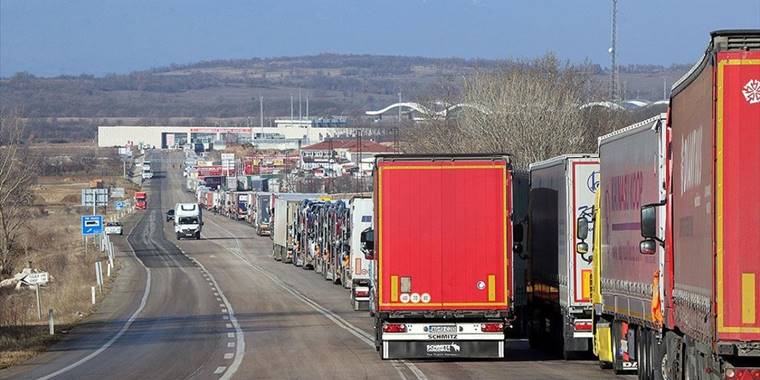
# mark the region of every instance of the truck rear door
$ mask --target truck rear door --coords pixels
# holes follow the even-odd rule
[[[506,309],[508,305],[510,241],[507,218],[509,214],[509,179],[506,157],[497,160],[471,159],[378,161],[376,184],[378,292],[380,310],[468,309],[472,310],[493,309]]]
[[[591,281],[592,267],[591,263],[584,260],[575,252],[576,244],[582,241],[578,238],[576,221],[580,216],[592,221],[595,195],[599,185],[599,160],[595,158],[573,158],[568,161],[569,188],[567,193],[570,197],[567,222],[568,234],[567,254],[568,264],[568,283],[572,285],[569,291],[569,304],[575,306],[591,306]],[[593,252],[593,239],[585,239],[589,246],[589,252]],[[593,229],[588,234],[593,237]]]

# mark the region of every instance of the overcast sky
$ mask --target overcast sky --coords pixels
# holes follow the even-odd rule
[[[286,56],[331,52],[476,58],[532,58],[553,50],[561,58],[579,61],[586,59],[605,65],[609,62],[611,0],[205,0],[0,0],[0,77],[24,70],[38,75],[122,73],[175,63],[187,63],[215,59]],[[619,0],[619,62],[665,64],[694,62],[703,50],[711,30],[733,28],[760,28],[760,0]]]

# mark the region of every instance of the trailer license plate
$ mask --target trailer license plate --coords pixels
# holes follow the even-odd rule
[[[456,325],[432,325],[428,326],[428,332],[431,333],[450,333],[457,332],[457,328]]]

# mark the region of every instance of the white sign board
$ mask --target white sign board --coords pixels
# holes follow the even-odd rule
[[[226,182],[227,180],[226,186],[228,190],[235,191],[237,190],[237,178],[235,177],[226,177]]]
[[[48,272],[34,272],[30,273],[21,280],[28,285],[43,285],[49,282],[49,277]]]
[[[111,192],[110,196],[113,198],[124,198],[125,196],[125,192],[124,188],[118,187],[114,188],[111,188]]]
[[[106,206],[108,202],[108,189],[82,189],[81,202],[82,207],[92,207],[94,203],[97,206]]]
[[[230,153],[222,153],[221,156],[222,165],[223,169],[228,170],[234,170],[235,159],[235,155]]]

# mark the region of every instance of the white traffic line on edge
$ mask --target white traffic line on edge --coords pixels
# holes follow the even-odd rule
[[[243,251],[237,238],[217,223],[209,219],[208,221],[233,238],[237,247],[237,251],[227,248],[230,253],[237,257],[252,269],[260,273],[284,290],[291,294],[324,316],[332,321],[338,326],[342,328],[373,348],[375,348],[374,337],[347,321],[335,313],[309,298],[291,286],[285,283],[272,275],[264,269],[252,263],[238,253]],[[403,360],[393,360],[391,362],[402,379],[406,380],[406,377],[397,364],[402,364],[419,380],[428,380],[427,376],[413,363]]]
[[[178,248],[183,255],[196,264],[200,268],[202,272],[208,274],[212,287],[215,291],[214,294],[221,298],[223,303],[226,307],[225,312],[228,314],[223,315],[223,319],[231,321],[225,325],[234,328],[236,333],[236,342],[232,342],[228,343],[228,347],[236,347],[235,356],[233,361],[229,367],[219,367],[214,373],[217,374],[224,373],[220,379],[225,380],[229,380],[236,373],[242,362],[245,351],[245,346],[244,337],[238,321],[235,316],[234,311],[231,304],[226,297],[213,276],[205,267],[202,263],[189,255],[178,246]],[[216,373],[221,368],[221,372]]]
[[[76,362],[59,370],[45,376],[38,378],[38,380],[47,380],[58,376],[78,367],[92,359],[113,345],[129,328],[144,308],[147,302],[151,287],[151,271],[137,256],[128,240],[131,236],[135,229],[134,226],[127,237],[127,244],[130,248],[132,254],[137,262],[138,262],[142,265],[146,272],[146,279],[145,288],[138,308],[132,313],[128,319],[117,333],[117,334],[95,351]]]

